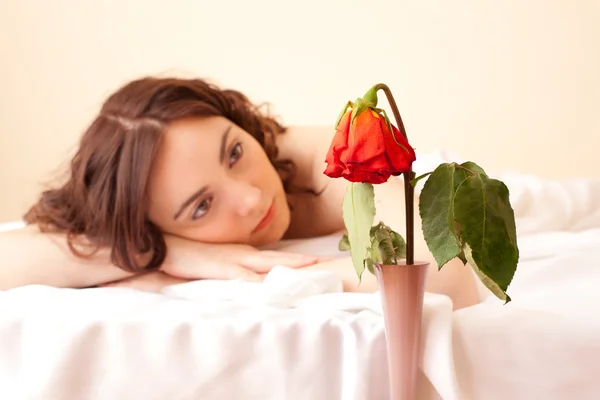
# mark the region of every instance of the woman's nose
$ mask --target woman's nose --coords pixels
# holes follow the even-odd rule
[[[255,186],[251,185],[252,184],[238,182],[233,186],[233,190],[231,194],[233,200],[237,211],[240,216],[245,216],[250,215],[260,208],[261,204],[261,190]]]

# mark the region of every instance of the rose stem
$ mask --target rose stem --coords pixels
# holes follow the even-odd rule
[[[405,202],[406,224],[406,261],[407,265],[414,265],[414,188],[411,183],[411,181],[414,177],[411,164],[409,171],[403,173],[403,177],[405,190]],[[399,111],[390,89],[387,85],[381,83],[374,86],[378,89],[383,90],[394,115],[400,133],[408,140],[407,134]]]

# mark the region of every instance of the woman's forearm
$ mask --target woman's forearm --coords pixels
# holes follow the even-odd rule
[[[126,272],[112,264],[108,249],[100,249],[91,257],[79,257],[71,251],[64,234],[40,233],[36,226],[30,226],[24,229],[0,234],[0,291],[24,285],[38,284],[59,287],[68,287],[77,288],[101,285],[125,279],[139,274]],[[298,268],[313,264],[318,261],[318,257],[314,256],[272,251],[260,251],[250,246],[200,243],[165,234],[168,253],[159,270],[180,280],[211,279],[243,279],[253,281],[260,280],[260,273],[267,272],[275,265],[287,265]]]
[[[59,287],[66,287],[79,288],[93,286],[125,278],[133,275],[115,266],[110,262],[108,250],[100,250],[93,256],[89,258],[81,258],[72,253],[67,244],[65,235],[40,233],[35,225],[23,229],[0,234],[0,290],[6,290],[24,285],[38,284]]]

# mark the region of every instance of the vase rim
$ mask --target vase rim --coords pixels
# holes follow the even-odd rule
[[[387,264],[379,263],[375,264],[375,266],[380,268],[385,267],[412,267],[427,266],[431,264],[429,261],[421,261],[417,260],[412,264],[406,264],[406,260],[404,258],[403,260],[399,260],[397,264]]]

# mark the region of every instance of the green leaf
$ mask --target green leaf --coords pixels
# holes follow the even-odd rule
[[[406,256],[406,244],[403,237],[382,222],[379,222],[378,224],[372,227],[370,231],[371,241],[371,247],[368,254],[370,259],[376,264],[381,263],[389,265],[396,264],[398,260]]]
[[[395,256],[397,259],[401,259],[406,257],[406,243],[403,237],[398,233],[394,231],[391,231],[391,235],[392,243],[394,247],[395,251]]]
[[[488,177],[484,170],[476,164],[472,162],[466,162],[455,166],[454,189],[456,190],[461,183],[468,177],[476,174],[480,174]]]
[[[370,228],[370,239],[371,243],[367,253],[367,266],[379,263],[382,263],[383,259],[379,246],[377,241],[376,232],[381,223],[377,225]]]
[[[344,234],[339,243],[338,246],[339,251],[349,251],[350,249],[350,243],[347,234]]]
[[[517,267],[519,254],[514,216],[514,212],[510,204],[508,189],[503,182],[489,178],[485,175],[471,175],[464,180],[457,189],[454,201],[454,212],[456,220],[461,228],[461,238],[465,242],[464,255],[484,284],[498,297],[506,302],[511,300],[505,292],[511,282]]]
[[[384,228],[376,231],[372,241],[372,247],[378,249],[380,254],[381,260],[382,263],[388,265],[397,264],[395,257],[396,252],[393,245],[391,236],[390,231]]]
[[[377,246],[373,246],[367,250],[367,255],[365,261],[367,261],[373,264],[383,263],[382,262],[382,255],[379,248]]]
[[[364,262],[368,250],[371,246],[370,231],[375,216],[374,193],[373,184],[357,183],[349,182],[342,206],[344,222],[347,230],[349,242],[351,247],[351,258],[357,274],[360,280],[365,267]]]
[[[472,173],[483,175],[487,177],[488,177],[487,173],[484,170],[484,169],[475,163],[470,161],[468,161],[459,165],[459,169],[461,166],[462,168],[467,170],[467,172],[473,172],[469,175],[475,175]]]
[[[489,277],[478,268],[477,263],[473,260],[471,248],[466,244],[465,249],[464,256],[467,263],[472,267],[474,271],[477,276],[486,287],[497,297],[507,303],[512,300],[509,295],[502,289]]]
[[[368,258],[368,259],[365,260],[366,265],[368,270],[371,274],[375,275],[374,267],[374,264],[372,260]]]
[[[463,249],[459,255],[457,256],[463,263],[465,266],[468,262],[468,261],[465,254],[464,249],[465,246],[467,246],[463,244]]]
[[[455,164],[442,164],[436,168],[425,183],[420,195],[419,210],[422,221],[422,228],[425,240],[440,269],[449,261],[457,257],[462,251],[457,232],[455,230],[455,226],[453,208],[455,185],[454,181],[456,173]]]

